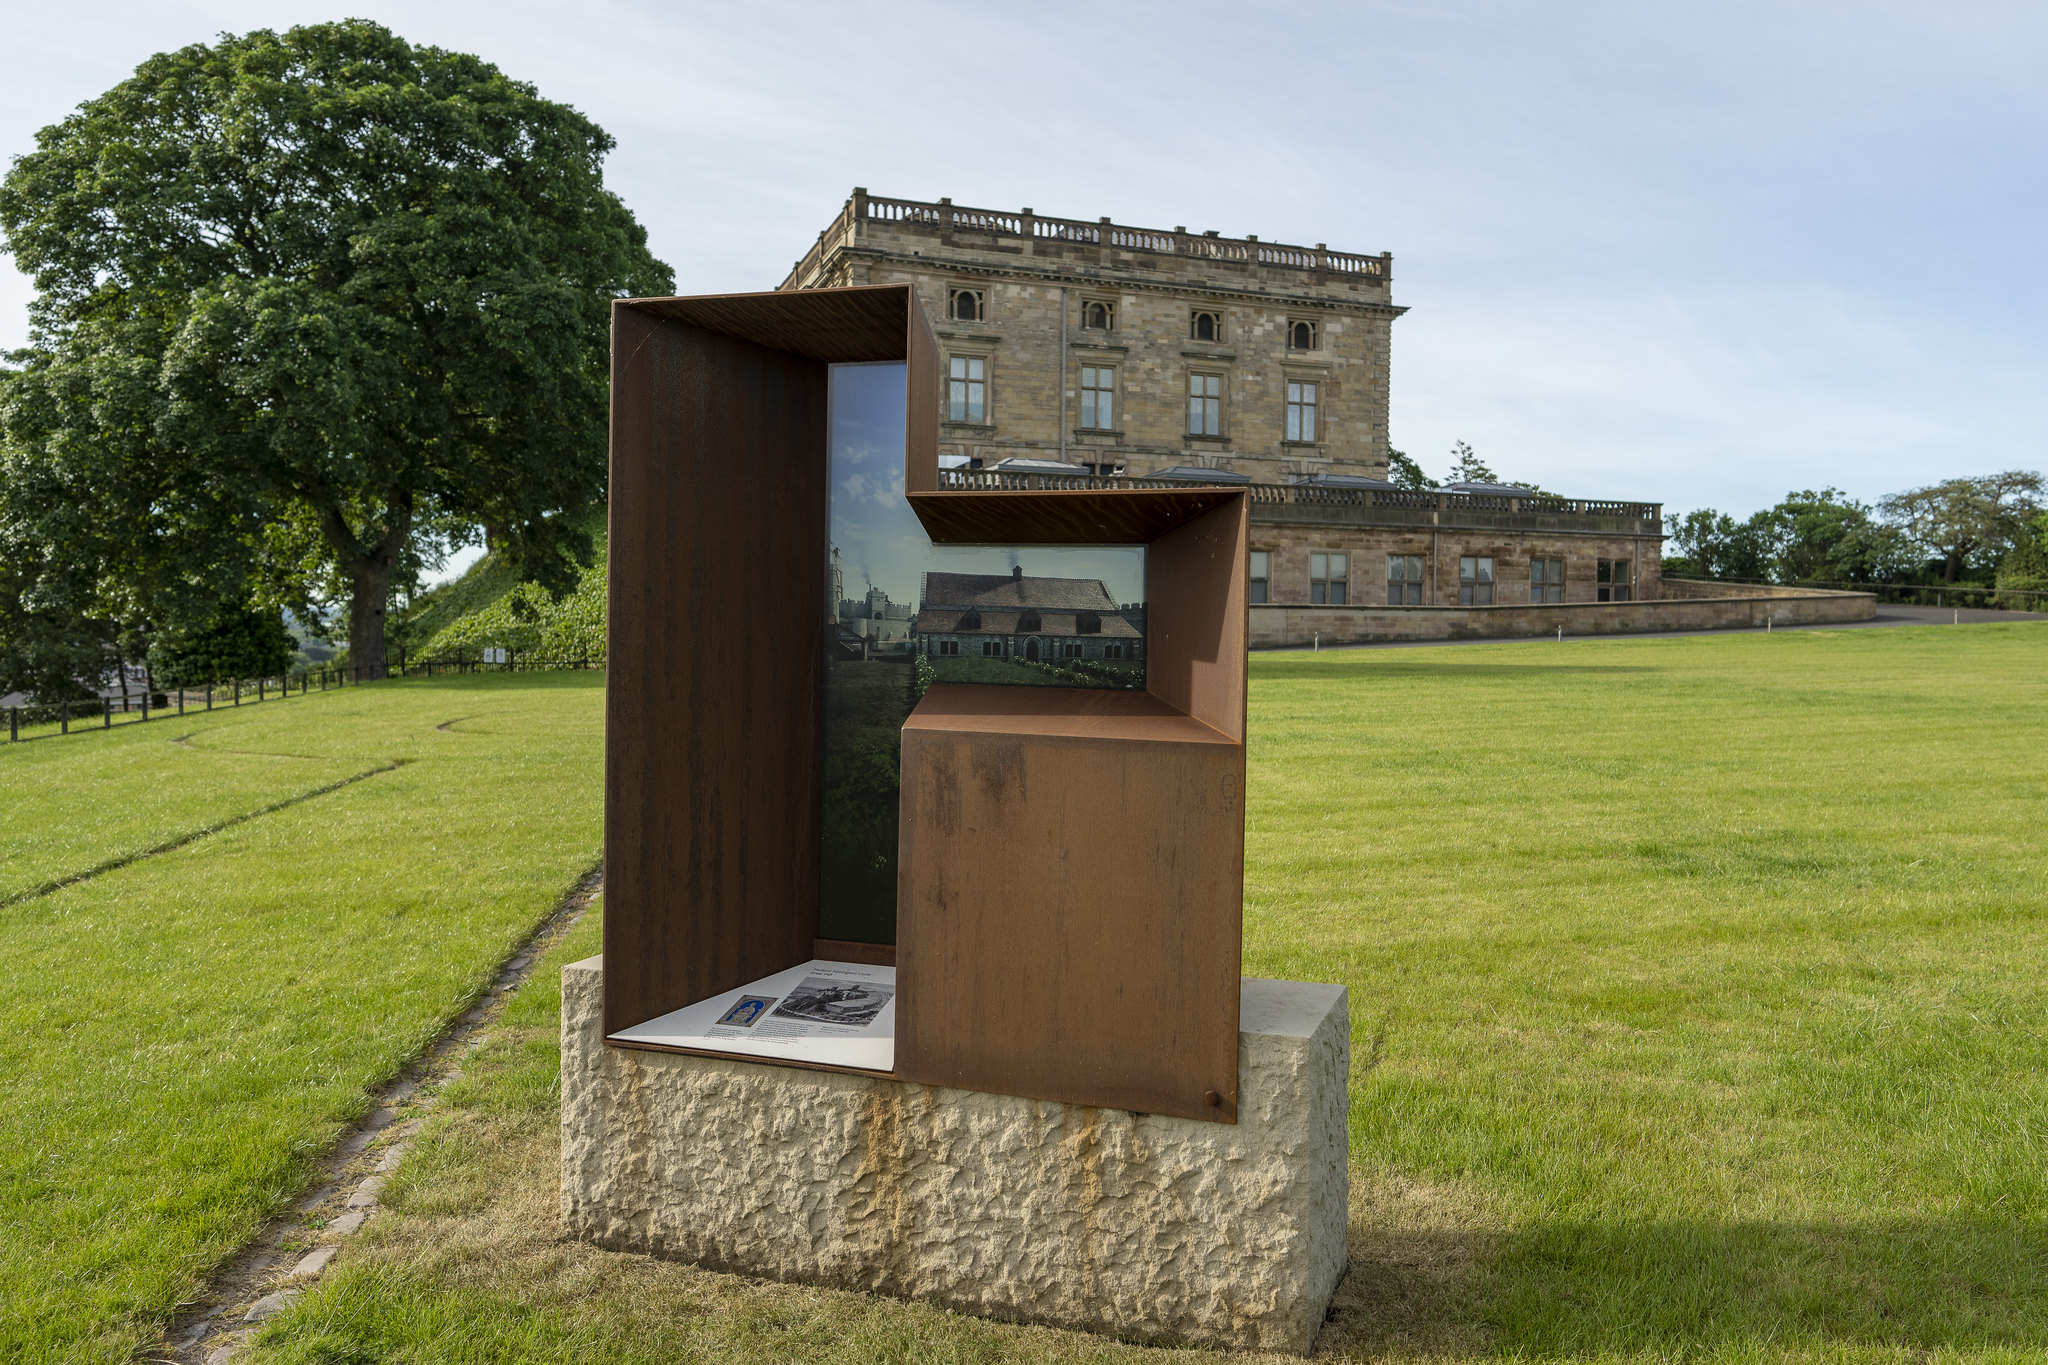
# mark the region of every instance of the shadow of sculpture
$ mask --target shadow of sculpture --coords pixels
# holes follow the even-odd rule
[[[1797,1222],[1692,1220],[1536,1223],[1507,1229],[1471,1202],[1398,1178],[1355,1177],[1348,1268],[1319,1341],[1316,1354],[1347,1359],[1778,1357],[1806,1352],[1884,1356],[1965,1349],[2037,1359],[2048,1347],[2048,1229],[2015,1219],[1955,1217]]]

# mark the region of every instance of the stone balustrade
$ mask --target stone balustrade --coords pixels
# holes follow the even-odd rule
[[[1247,486],[1254,506],[1297,505],[1366,508],[1392,508],[1454,512],[1494,512],[1613,517],[1655,522],[1661,518],[1661,503],[1489,494],[1463,494],[1436,490],[1361,488],[1308,484],[1251,484]],[[992,490],[1060,490],[1132,488],[1162,489],[1190,487],[1189,480],[1148,478],[1139,476],[949,469],[940,471],[940,489],[955,491]]]
[[[1095,246],[1145,253],[1188,256],[1390,281],[1392,264],[1390,252],[1376,256],[1332,251],[1320,243],[1312,247],[1261,242],[1255,235],[1236,240],[1215,234],[1118,225],[1105,218],[1090,222],[1037,215],[1029,208],[1016,212],[956,206],[948,198],[931,203],[874,196],[857,187],[833,223],[820,233],[814,246],[797,263],[779,288],[805,288],[815,282],[834,250],[854,240],[865,225],[919,228]]]

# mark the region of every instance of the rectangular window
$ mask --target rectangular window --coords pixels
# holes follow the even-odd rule
[[[1492,557],[1460,557],[1459,602],[1461,606],[1491,605],[1494,601],[1494,563]]]
[[[1221,436],[1222,376],[1214,374],[1191,374],[1189,378],[1189,406],[1188,431],[1190,435]]]
[[[1348,597],[1348,555],[1341,553],[1313,552],[1310,557],[1311,564],[1310,599],[1311,604],[1345,605]]]
[[[949,395],[949,420],[958,423],[981,424],[985,422],[986,404],[986,363],[983,358],[954,356],[950,360]]]
[[[1291,382],[1287,383],[1286,440],[1311,443],[1317,440],[1317,384],[1312,382]]]
[[[1270,552],[1252,551],[1249,555],[1248,575],[1249,583],[1249,601],[1253,604],[1266,604],[1269,600]]]
[[[1081,370],[1080,427],[1084,429],[1109,430],[1114,429],[1114,369],[1110,367],[1083,366]]]
[[[1611,601],[1624,602],[1632,599],[1632,565],[1630,560],[1613,560],[1601,559],[1596,561],[1596,600],[1603,602]]]
[[[998,640],[982,640],[981,654],[985,657],[999,657],[1002,652],[1002,642]]]
[[[1389,555],[1387,562],[1387,600],[1389,605],[1420,605],[1422,601],[1423,557],[1414,555]]]
[[[1531,558],[1530,602],[1534,604],[1563,603],[1564,597],[1563,560],[1556,558]]]

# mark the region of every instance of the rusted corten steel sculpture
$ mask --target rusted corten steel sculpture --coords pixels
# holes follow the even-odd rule
[[[1241,953],[1248,499],[1244,490],[938,491],[938,354],[923,311],[908,286],[617,302],[614,309],[604,1003],[606,1035],[819,957],[893,963],[897,970],[895,1079],[1079,1104],[1235,1122]],[[906,494],[936,544],[1147,546],[1147,684],[1144,692],[934,684],[902,728],[896,947],[828,942],[818,938],[824,658],[814,617],[827,554],[827,366],[837,362],[902,360],[907,365]]]

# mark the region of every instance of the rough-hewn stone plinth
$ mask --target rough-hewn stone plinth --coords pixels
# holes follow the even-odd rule
[[[570,1233],[607,1246],[675,1257],[734,1272],[940,1301],[962,1311],[1153,1341],[1306,1352],[1345,1264],[1348,1037],[1347,996],[1340,986],[1248,979],[1242,983],[1239,1123],[1227,1125],[1080,1107],[750,1062],[608,1048],[601,1037],[601,957],[563,970],[562,1199]]]

